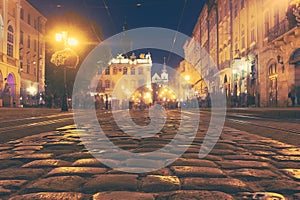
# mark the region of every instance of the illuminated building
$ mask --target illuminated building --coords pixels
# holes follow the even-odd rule
[[[296,88],[300,105],[300,41],[299,37],[300,3],[298,0],[231,0],[211,0],[205,4],[200,14],[192,35],[192,40],[188,42],[185,46],[185,52],[187,57],[199,57],[191,41],[197,41],[209,54],[218,67],[219,71],[213,74],[206,58],[200,55],[201,76],[206,77],[211,76],[220,77],[213,82],[207,82],[209,92],[218,93],[226,93],[229,106],[287,106],[291,105],[288,93],[294,85]]]
[[[133,54],[128,58],[122,55],[118,55],[118,56],[110,61],[108,66],[101,74],[97,76],[98,81],[98,85],[96,90],[98,95],[102,96],[105,100],[106,97],[113,101],[114,100],[119,102],[117,103],[121,106],[123,100],[138,102],[142,100],[146,103],[151,103],[152,101],[151,95],[147,94],[151,91],[151,75],[152,61],[150,53],[146,54],[140,54],[138,58]]]
[[[30,4],[25,0],[21,0],[20,17],[20,45],[19,49],[20,69],[21,83],[20,88],[21,104],[30,106],[35,105],[42,103],[42,96],[45,90],[45,28],[46,18],[37,10]]]
[[[0,106],[12,107],[20,105],[20,98],[22,102],[26,99],[28,95],[32,96],[44,91],[44,65],[45,51],[43,35],[45,19],[40,13],[25,0],[5,0],[0,2],[0,84]]]

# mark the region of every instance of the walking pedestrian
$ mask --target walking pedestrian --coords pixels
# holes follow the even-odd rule
[[[291,89],[288,95],[288,96],[291,100],[292,104],[292,106],[295,106],[296,90],[294,83],[293,85],[292,83]]]

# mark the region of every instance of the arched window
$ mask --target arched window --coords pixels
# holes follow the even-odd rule
[[[105,75],[110,75],[110,67],[108,66],[105,71]]]
[[[292,55],[289,60],[290,64],[295,64],[299,65],[300,63],[300,48],[298,48]]]
[[[127,75],[127,67],[124,67],[123,70],[123,75]]]
[[[118,71],[117,67],[114,67],[113,70],[113,74],[116,75]]]
[[[14,31],[12,26],[10,25],[8,26],[7,39],[7,55],[11,57],[15,56],[14,55],[13,53],[14,51]]]
[[[135,68],[133,66],[131,69],[131,75],[135,75]]]
[[[270,65],[269,68],[269,75],[273,75],[277,74],[277,67],[276,63],[274,63]]]

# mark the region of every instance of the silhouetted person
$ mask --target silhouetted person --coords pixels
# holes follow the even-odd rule
[[[292,102],[292,106],[295,106],[296,90],[294,83],[291,87],[291,89],[289,93],[289,97],[290,97]]]

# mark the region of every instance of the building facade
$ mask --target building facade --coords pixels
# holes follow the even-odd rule
[[[14,0],[10,1],[6,0],[2,0],[0,3],[0,59],[0,92],[1,96],[0,102],[0,106],[5,106],[10,107],[14,104],[18,104],[20,95],[20,85],[19,62],[19,44],[20,20],[19,16],[20,12],[20,0]]]
[[[109,99],[109,101],[117,101],[116,106],[122,106],[122,101],[131,101],[137,103],[142,100],[147,104],[152,103],[151,86],[151,75],[152,61],[150,53],[146,54],[140,54],[138,58],[133,54],[128,58],[122,55],[118,55],[117,57],[112,59],[109,63],[108,67],[95,78],[98,80],[98,85],[96,89],[97,95],[101,96],[104,101]]]
[[[202,48],[209,54],[211,58],[218,68],[218,72],[210,73],[212,68],[205,56],[200,55],[201,72],[203,77],[211,76],[220,77],[212,81],[208,81],[207,85],[210,92],[221,93],[226,93],[228,106],[288,106],[292,105],[291,99],[287,96],[290,91],[295,91],[296,101],[300,106],[300,72],[299,65],[300,47],[299,42],[300,0],[283,0],[279,1],[263,0],[211,0],[205,4],[200,14],[192,35],[192,40],[198,42]],[[195,53],[194,45],[184,45],[186,57],[199,57]]]
[[[30,4],[25,0],[21,0],[20,17],[20,42],[19,51],[20,69],[21,83],[20,88],[21,104],[26,105],[36,105],[42,103],[45,89],[45,30],[46,18],[37,10]]]
[[[12,107],[13,106],[18,106],[24,103],[24,99],[27,99],[28,95],[33,96],[44,91],[45,48],[44,35],[43,37],[46,19],[34,8],[25,0],[2,0],[0,3],[0,66],[0,106]],[[30,67],[28,69],[25,65]],[[32,68],[31,65],[35,65]]]

